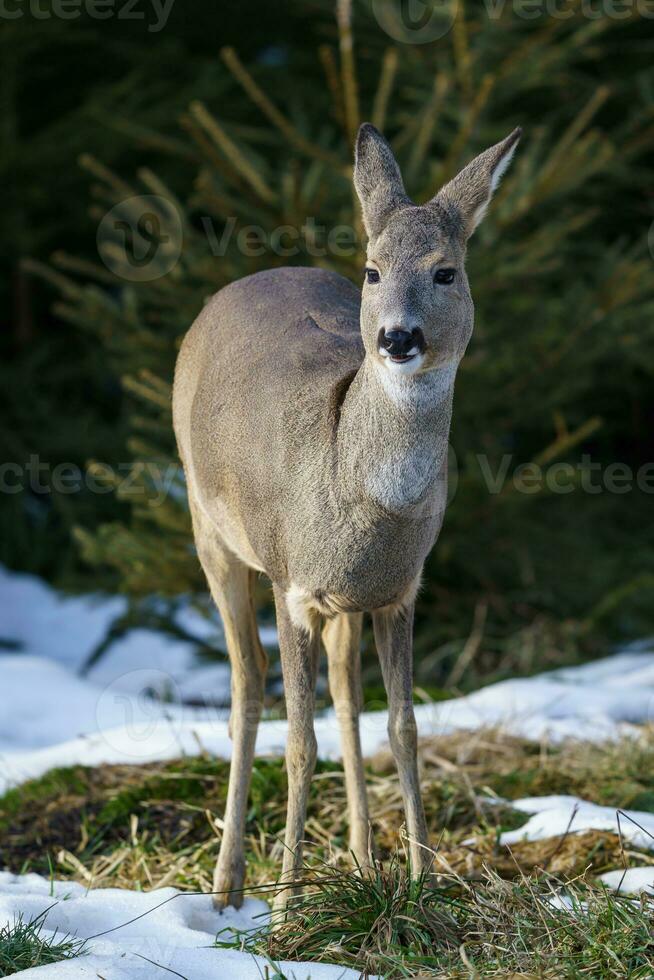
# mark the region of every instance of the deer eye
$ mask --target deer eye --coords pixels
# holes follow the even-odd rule
[[[380,283],[380,273],[375,269],[369,268],[365,269],[366,282],[370,284]]]
[[[443,269],[439,269],[435,272],[434,281],[437,284],[450,284],[454,281],[456,274],[456,270],[451,268],[447,268]]]

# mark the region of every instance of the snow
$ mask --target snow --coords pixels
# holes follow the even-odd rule
[[[640,866],[626,869],[613,870],[597,876],[596,881],[604,884],[607,889],[620,895],[629,896],[654,896],[654,866]],[[552,907],[566,911],[578,916],[586,916],[589,906],[587,902],[579,899],[578,895],[572,896],[563,891],[551,896],[548,901]],[[634,898],[629,900],[631,904],[637,906],[640,901]]]
[[[270,915],[265,901],[247,898],[240,910],[230,908],[219,914],[212,908],[210,896],[182,893],[173,888],[165,888],[149,894],[118,889],[100,889],[89,891],[77,883],[68,881],[50,881],[36,874],[16,875],[0,871],[0,923],[11,922],[21,911],[26,921],[49,909],[42,935],[46,938],[56,930],[59,941],[64,933],[79,938],[91,938],[84,956],[43,967],[29,969],[16,974],[24,980],[75,980],[104,977],[114,980],[160,980],[170,969],[188,980],[205,980],[228,977],[232,980],[262,980],[271,964],[265,958],[236,950],[215,949],[216,935],[223,942],[234,937],[234,932],[264,927]],[[288,980],[357,980],[359,972],[328,964],[282,962],[277,964]]]
[[[0,653],[0,790],[59,765],[112,763],[143,763],[206,751],[228,759],[232,751],[228,733],[229,668],[225,662],[207,664],[198,657],[196,644],[138,628],[115,640],[86,677],[78,669],[104,638],[111,623],[126,612],[125,599],[99,596],[62,597],[34,577],[10,573],[0,567],[0,645],[11,652]],[[111,889],[90,891],[72,882],[50,882],[34,874],[16,876],[0,871],[0,926],[22,912],[30,918],[48,908],[47,928],[85,938],[113,930],[92,940],[84,957],[20,973],[21,978],[47,980],[104,976],[116,980],[160,978],[169,969],[190,980],[229,976],[231,980],[265,977],[267,961],[240,951],[216,949],[213,944],[219,929],[250,929],[266,922],[267,905],[249,898],[241,911],[214,912],[209,897],[181,894],[171,887],[150,894]],[[652,720],[654,707],[654,643],[644,643],[594,663],[495,684],[462,698],[415,707],[419,734],[424,737],[494,725],[528,738],[559,740],[567,737],[600,740],[638,731],[637,727]],[[504,845],[592,829],[618,831],[634,846],[654,851],[654,814],[628,810],[618,818],[617,811],[566,795],[515,800],[513,806],[530,816],[523,827],[500,835]],[[644,890],[654,892],[654,869],[647,867],[603,874],[606,886],[631,894]],[[358,972],[324,964],[280,964],[284,975],[295,980],[347,980]],[[369,710],[360,716],[363,753],[370,756],[387,742],[387,713]],[[179,609],[177,621],[190,635],[222,647],[221,629],[187,606]],[[339,757],[339,734],[333,710],[316,717],[317,750],[322,758]],[[262,722],[256,743],[258,754],[280,754],[285,748],[286,722],[272,719]],[[261,638],[266,645],[276,643],[275,631],[267,627]],[[147,912],[128,926],[126,921]]]
[[[61,664],[73,672],[78,671],[105,638],[112,624],[128,611],[127,600],[123,597],[94,594],[78,596],[61,595],[35,576],[11,572],[0,565],[0,643],[15,645],[16,649]],[[99,688],[112,684],[134,695],[147,688],[160,697],[181,701],[208,700],[226,704],[229,700],[229,668],[226,661],[207,663],[197,655],[198,643],[175,638],[150,629],[135,628],[114,640],[87,675]],[[220,651],[225,651],[223,630],[217,616],[210,621],[188,604],[180,604],[175,615],[175,623],[199,642],[207,642]],[[264,625],[260,630],[263,645],[275,646],[277,641],[276,629]],[[136,683],[131,673],[135,667],[142,671],[150,671],[150,677],[141,674]]]
[[[29,651],[75,667],[82,663],[86,655],[103,640],[109,627],[127,609],[125,600],[117,597],[99,597],[95,596],[69,597],[61,596],[36,577],[12,572],[0,566],[0,606],[3,614],[0,623],[0,637],[4,640],[13,640]]]
[[[654,895],[654,866],[640,866],[606,872],[598,876],[598,880],[603,882],[608,888],[621,894],[632,895],[638,895],[643,892],[650,895]]]
[[[536,841],[567,833],[576,833],[589,830],[603,830],[622,835],[624,840],[641,849],[654,850],[654,813],[641,811],[623,810],[601,806],[573,796],[555,795],[553,796],[531,797],[511,801],[511,806],[520,811],[531,815],[528,821],[520,828],[505,832],[500,836],[500,843],[508,845],[521,841]]]
[[[85,678],[77,670],[104,636],[112,621],[125,611],[125,599],[93,596],[62,597],[34,577],[10,573],[0,567],[0,638],[19,641],[20,652],[0,653],[0,790],[55,767],[77,764],[143,763],[206,751],[228,759],[232,753],[228,732],[229,666],[225,663],[202,663],[193,645],[147,629],[134,630],[117,640]],[[652,719],[654,708],[654,653],[651,643],[590,664],[498,683],[461,698],[415,707],[421,737],[496,725],[531,739],[578,737],[601,740],[627,732]],[[369,756],[387,743],[387,714],[383,711],[369,711],[360,716],[363,751]],[[340,752],[338,728],[333,710],[316,718],[316,733],[320,757],[338,759]],[[286,722],[266,720],[260,726],[257,742],[258,754],[280,754],[285,748]],[[180,624],[194,636],[220,640],[221,631],[187,606],[180,611]],[[275,641],[274,631],[268,628],[263,639],[269,644]]]
[[[191,706],[179,702],[176,678],[153,668],[135,668],[104,686],[76,675],[62,665],[37,656],[10,654],[0,658],[0,788],[43,773],[56,765],[145,762],[208,751],[228,759],[231,753],[226,709],[210,704]],[[459,699],[415,706],[419,732],[422,737],[498,724],[530,739],[576,737],[601,739],[634,730],[634,725],[652,720],[654,685],[646,686],[642,675],[654,667],[654,653],[639,653],[636,665],[631,654],[616,655],[603,665],[602,677],[580,684],[574,670],[567,670],[565,680],[557,672],[496,684]],[[387,742],[387,715],[383,710],[361,714],[361,734],[364,753],[370,756]],[[315,723],[319,754],[324,758],[339,758],[339,730],[332,710],[319,716]],[[266,720],[260,725],[256,752],[267,755],[283,753],[287,726],[284,721]],[[147,695],[152,686],[172,692],[170,704]],[[636,683],[627,683],[631,671]]]

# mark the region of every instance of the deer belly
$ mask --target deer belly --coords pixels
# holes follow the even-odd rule
[[[365,595],[349,596],[342,593],[318,589],[311,589],[292,583],[285,594],[291,618],[295,625],[311,632],[318,628],[321,617],[330,619],[339,614],[360,612],[378,609],[394,609],[401,610],[412,604],[420,587],[421,571],[408,584],[397,590],[393,590],[392,596],[375,596],[367,591]]]

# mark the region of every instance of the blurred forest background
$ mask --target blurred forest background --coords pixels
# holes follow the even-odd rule
[[[63,20],[50,0],[41,0],[38,17],[17,2],[21,15],[0,23],[2,94],[0,167],[3,189],[2,461],[7,464],[0,522],[0,562],[41,575],[62,589],[127,591],[133,620],[166,623],[167,604],[189,595],[204,603],[205,584],[191,546],[181,475],[177,469],[170,415],[170,387],[177,344],[209,295],[235,278],[276,264],[318,264],[362,280],[363,247],[319,247],[303,232],[294,255],[282,255],[270,237],[280,226],[360,229],[350,181],[352,140],[359,122],[369,118],[383,129],[397,151],[409,193],[420,202],[480,150],[522,124],[524,139],[484,224],[470,243],[468,269],[477,312],[475,334],[457,383],[452,441],[456,489],[420,596],[416,637],[418,681],[434,692],[602,653],[612,644],[654,633],[654,468],[644,489],[624,478],[617,493],[602,485],[608,467],[621,462],[634,473],[654,458],[654,24],[644,3],[617,8],[573,0],[558,7],[464,0],[452,5],[450,29],[426,44],[396,30],[392,0],[277,0],[276,4],[175,0],[166,23],[154,32],[152,8],[142,0],[143,20],[89,15]],[[546,485],[525,493],[511,479],[517,466],[571,464],[555,476],[565,493]],[[141,278],[119,233],[125,223],[152,240],[155,258]],[[81,490],[64,475],[61,463],[84,470]],[[510,460],[501,493],[487,489],[506,459]],[[263,229],[263,242],[242,239],[237,233],[251,225]],[[144,194],[154,226],[141,227]],[[119,222],[102,220],[117,205]],[[44,463],[38,486],[33,470]]]

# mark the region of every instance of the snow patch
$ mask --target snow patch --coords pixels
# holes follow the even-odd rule
[[[125,609],[123,598],[63,597],[32,576],[12,574],[0,567],[0,640],[19,640],[23,652],[0,653],[0,791],[17,782],[41,775],[51,767],[77,764],[144,763],[207,751],[229,759],[232,747],[228,736],[229,670],[227,663],[200,662],[193,645],[150,630],[133,630],[111,645],[106,654],[84,678],[77,671],[114,621]],[[559,740],[570,737],[600,741],[628,733],[654,718],[654,653],[651,644],[643,644],[598,662],[491,685],[465,697],[415,707],[419,734],[425,737],[495,725],[525,738]],[[387,712],[369,711],[360,716],[363,752],[369,756],[387,743]],[[319,756],[332,759],[340,757],[339,731],[332,709],[315,719]],[[286,722],[267,720],[260,727],[257,742],[258,754],[279,754],[285,750]],[[179,626],[202,639],[218,635],[215,627],[190,608],[180,610]],[[262,638],[267,645],[275,641],[275,631],[267,627]]]
[[[189,980],[228,977],[232,980],[261,980],[270,964],[265,958],[234,950],[219,949],[213,946],[218,933],[223,942],[233,937],[234,932],[264,927],[270,918],[267,903],[248,897],[240,910],[229,908],[220,914],[213,909],[210,895],[182,894],[172,887],[144,893],[115,889],[87,890],[76,882],[50,881],[36,874],[16,875],[0,871],[0,926],[12,922],[20,912],[28,920],[48,909],[43,936],[50,936],[57,930],[58,939],[67,933],[79,939],[91,937],[86,955],[47,966],[24,970],[16,975],[26,980],[79,980],[87,978],[109,977],[113,980],[160,980],[170,969]],[[356,980],[360,972],[327,964],[280,962],[279,966],[285,976],[300,980]]]
[[[157,697],[184,702],[205,701],[209,699],[218,704],[228,704],[230,687],[228,662],[208,662],[197,655],[198,643],[205,643],[220,651],[225,651],[224,633],[218,615],[209,620],[188,604],[181,603],[174,614],[174,623],[193,640],[178,638],[153,629],[135,628],[112,640],[98,661],[88,671],[88,677],[98,688],[111,684],[131,694],[140,694],[145,687]],[[10,571],[0,565],[0,647],[53,661],[76,673],[85,665],[89,657],[106,638],[112,625],[128,612],[128,604],[124,597],[96,594],[69,596],[58,593],[37,577]],[[277,634],[274,628],[262,625],[260,632],[263,645],[277,646]],[[146,686],[144,674],[136,686],[132,671],[151,671]]]
[[[117,616],[126,610],[124,598],[63,597],[32,576],[11,573],[0,566],[0,640],[19,640],[23,652],[0,653],[0,792],[9,785],[39,775],[53,767],[76,764],[143,763],[206,751],[229,759],[232,747],[228,735],[229,668],[226,663],[207,664],[199,660],[193,645],[150,630],[135,629],[116,641],[86,677],[77,672]],[[415,707],[419,734],[425,737],[495,725],[532,740],[582,737],[598,741],[628,733],[654,718],[654,648],[645,643],[598,662],[491,685],[465,697]],[[363,752],[369,756],[387,743],[387,712],[374,710],[360,715]],[[315,719],[319,756],[332,759],[340,757],[339,731],[332,709]],[[256,752],[268,755],[284,752],[286,737],[286,722],[266,719],[260,726]],[[220,635],[220,629],[187,606],[178,613],[178,624],[186,631],[205,640]],[[276,641],[275,631],[267,627],[261,637],[267,645]]]
[[[532,815],[525,825],[515,830],[504,832],[500,838],[500,843],[508,845],[522,841],[536,841],[569,833],[577,833],[589,830],[603,830],[617,834],[621,833],[624,840],[641,849],[654,851],[654,813],[629,810],[620,811],[610,807],[604,807],[573,796],[555,795],[553,796],[531,797],[511,801],[511,806],[520,811]]]
[[[654,866],[640,866],[606,872],[598,876],[598,880],[603,882],[608,888],[621,894],[632,895],[638,895],[643,892],[649,895],[654,895]]]

